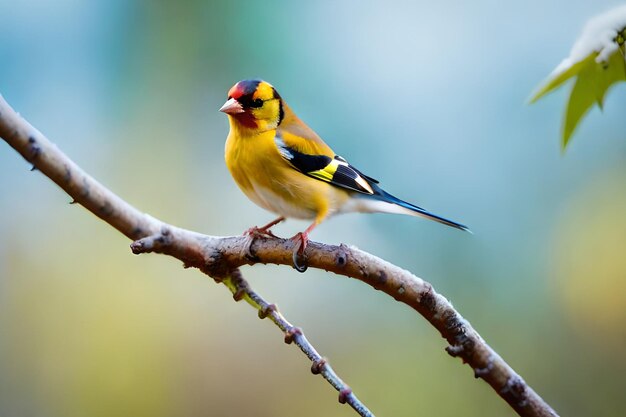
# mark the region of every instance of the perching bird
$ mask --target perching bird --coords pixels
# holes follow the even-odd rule
[[[302,254],[307,245],[309,233],[325,219],[335,214],[351,212],[378,212],[403,214],[424,217],[468,232],[467,226],[443,218],[397,198],[384,191],[375,179],[365,175],[332,150],[319,136],[295,115],[271,84],[261,80],[243,80],[234,85],[228,92],[228,99],[220,110],[228,115],[230,128],[225,147],[225,158],[228,169],[238,185],[248,198],[263,208],[279,215],[277,219],[260,228],[251,228],[251,232],[270,234],[269,229],[287,218],[312,219],[313,223],[303,232],[297,234],[292,238],[299,244],[294,251],[294,264],[298,252]]]

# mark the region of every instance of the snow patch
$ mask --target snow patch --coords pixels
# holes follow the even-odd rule
[[[564,59],[555,69],[552,75],[556,76],[564,72],[577,63],[582,61],[593,53],[597,53],[595,60],[598,63],[606,63],[611,55],[617,51],[619,46],[615,40],[619,33],[626,29],[626,5],[624,5],[606,12],[591,19],[585,25],[581,34],[572,47],[569,57]]]

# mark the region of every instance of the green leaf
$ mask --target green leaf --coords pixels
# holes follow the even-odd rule
[[[552,74],[543,82],[543,86],[530,98],[529,103],[532,104],[547,94],[551,92],[560,86],[566,81],[575,76],[584,68],[589,65],[594,61],[596,55],[595,53],[590,55],[582,61],[576,63],[565,70],[557,74]]]
[[[563,150],[565,149],[571,136],[580,120],[597,100],[595,74],[596,74],[595,63],[593,63],[584,67],[579,74],[569,96],[563,128],[561,145]]]
[[[623,50],[621,47],[617,52],[612,55],[606,63],[595,63],[595,53],[583,61],[587,63],[580,70],[576,81],[570,95],[567,106],[562,134],[562,149],[564,150],[582,117],[586,114],[596,102],[600,108],[602,108],[605,96],[609,88],[614,84],[621,81],[626,81],[626,62],[623,55]]]
[[[626,60],[623,55],[623,51],[620,49],[611,56],[606,64],[597,64],[596,66],[598,83],[597,84],[597,100],[598,106],[602,109],[605,96],[608,90],[612,85],[621,81],[626,81]]]

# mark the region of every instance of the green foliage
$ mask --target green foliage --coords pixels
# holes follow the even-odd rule
[[[570,79],[575,78],[574,85],[569,96],[562,131],[561,141],[562,149],[564,150],[581,119],[592,107],[596,103],[602,109],[606,94],[611,86],[621,81],[626,81],[626,66],[624,38],[626,34],[626,29],[618,35],[614,41],[619,44],[619,48],[609,58],[606,62],[596,62],[597,52],[593,52],[584,59],[571,65],[564,70],[552,74],[544,84],[532,97],[529,102],[533,103],[554,90]]]

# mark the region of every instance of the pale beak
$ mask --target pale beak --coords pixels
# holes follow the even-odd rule
[[[221,112],[223,112],[229,114],[235,114],[241,113],[245,112],[242,106],[238,101],[233,98],[229,98],[219,110]]]

